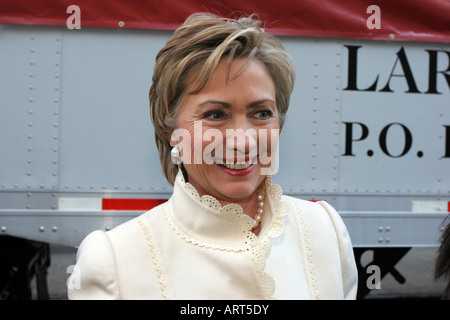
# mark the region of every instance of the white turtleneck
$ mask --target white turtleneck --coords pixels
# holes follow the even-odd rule
[[[87,236],[80,246],[77,256],[77,267],[69,280],[72,285],[68,292],[70,299],[263,299],[355,299],[357,287],[357,273],[350,239],[342,220],[333,208],[324,202],[314,203],[282,195],[281,187],[271,184],[270,177],[266,178],[266,192],[263,218],[259,235],[255,236],[251,230],[255,221],[244,213],[241,206],[234,204],[223,206],[212,196],[199,196],[193,185],[185,182],[180,171],[175,182],[173,194],[169,201],[107,232],[96,231]]]

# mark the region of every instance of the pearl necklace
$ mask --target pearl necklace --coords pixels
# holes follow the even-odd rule
[[[253,230],[257,228],[260,224],[262,220],[262,216],[264,211],[264,201],[265,197],[264,190],[259,190],[259,188],[257,194],[258,208],[254,217],[255,223],[252,229]]]

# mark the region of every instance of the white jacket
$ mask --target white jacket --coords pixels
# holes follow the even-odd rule
[[[357,271],[350,238],[341,218],[333,208],[325,202],[310,202],[282,195],[281,187],[271,184],[270,177],[266,179],[266,203],[259,237],[250,232],[255,221],[243,213],[241,206],[233,204],[222,207],[217,200],[210,196],[200,197],[191,184],[186,184],[180,172],[175,182],[173,194],[169,201],[107,232],[95,231],[85,238],[79,248],[77,256],[77,265],[68,282],[72,284],[68,292],[69,299],[224,299],[355,299],[357,288]]]

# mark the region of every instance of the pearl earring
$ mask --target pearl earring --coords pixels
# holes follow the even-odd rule
[[[182,163],[182,159],[180,153],[180,149],[178,145],[175,145],[171,150],[171,158],[173,163],[177,165],[181,164]]]

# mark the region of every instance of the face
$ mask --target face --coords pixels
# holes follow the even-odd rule
[[[247,201],[255,195],[257,188],[265,177],[264,172],[269,166],[274,147],[278,142],[279,122],[273,81],[261,63],[255,60],[247,61],[240,59],[231,63],[228,80],[226,62],[222,61],[205,87],[198,93],[185,96],[179,115],[177,126],[178,137],[172,133],[171,145],[179,145],[189,181],[201,195],[207,194],[213,196],[223,204],[231,202],[238,203]]]

